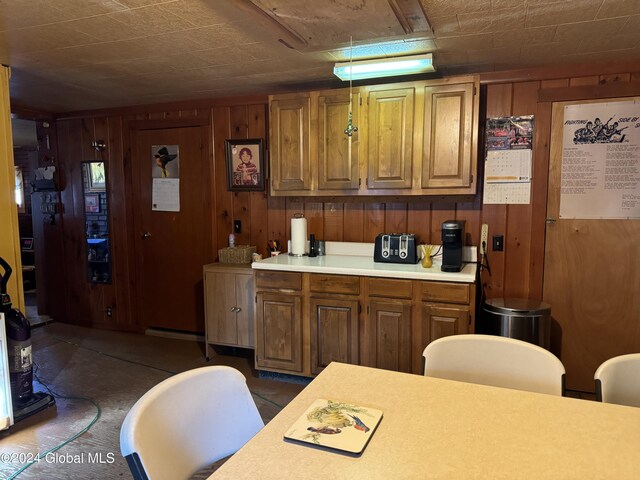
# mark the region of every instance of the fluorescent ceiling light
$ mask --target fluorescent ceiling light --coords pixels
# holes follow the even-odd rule
[[[368,60],[348,62],[336,63],[334,67],[334,74],[342,80],[346,81],[413,74],[432,72],[435,71],[432,60],[432,54],[417,55]]]

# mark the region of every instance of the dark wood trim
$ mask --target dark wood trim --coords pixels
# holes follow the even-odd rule
[[[93,110],[80,111],[57,113],[55,118],[59,119],[82,118],[100,116],[108,116],[145,114],[161,112],[181,111],[193,109],[200,110],[227,106],[257,104],[268,104],[268,93],[243,96],[201,99],[146,105],[141,105]]]
[[[27,106],[23,106],[19,104],[12,102],[11,107],[11,114],[19,118],[28,120],[43,121],[47,121],[54,122],[54,113],[33,109]]]
[[[540,89],[538,93],[538,102],[555,102],[564,101],[587,100],[606,98],[610,98],[635,96],[640,94],[640,82],[616,82],[608,84],[589,85],[573,87],[567,87],[547,89]]]
[[[538,81],[562,78],[573,78],[585,76],[595,75],[599,76],[624,72],[636,72],[640,71],[640,60],[634,59],[635,60],[614,61],[595,63],[591,63],[568,65],[558,65],[502,71],[480,73],[480,83],[485,84],[506,83],[528,81]]]

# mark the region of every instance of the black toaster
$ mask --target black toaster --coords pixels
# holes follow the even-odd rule
[[[374,262],[410,264],[416,264],[419,260],[417,253],[417,244],[415,234],[378,234],[375,240],[374,251]]]

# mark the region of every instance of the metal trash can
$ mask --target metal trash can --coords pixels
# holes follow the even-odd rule
[[[476,327],[476,332],[513,338],[521,340],[538,345],[548,350],[550,346],[550,316],[551,308],[549,304],[535,300],[515,298],[493,298],[485,301],[482,307],[482,314]]]

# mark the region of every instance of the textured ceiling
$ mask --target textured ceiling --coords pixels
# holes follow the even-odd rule
[[[58,112],[283,91],[341,85],[332,75],[333,63],[349,59],[349,37],[353,37],[353,59],[432,52],[438,75],[444,75],[615,59],[640,59],[640,0],[187,0],[0,0],[0,62],[12,66],[11,97],[15,105]]]

